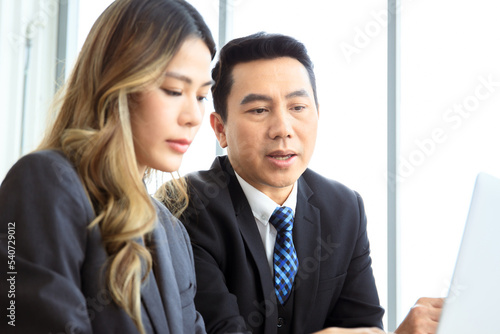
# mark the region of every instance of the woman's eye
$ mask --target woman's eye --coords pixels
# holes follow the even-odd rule
[[[170,90],[168,89],[163,89],[162,87],[162,89],[167,95],[172,96],[181,96],[182,94],[181,92],[177,91]]]
[[[198,101],[203,102],[207,100],[207,97],[205,96],[199,96],[197,97]]]

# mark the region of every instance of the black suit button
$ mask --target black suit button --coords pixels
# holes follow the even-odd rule
[[[277,327],[280,328],[285,325],[285,319],[281,317],[278,318]]]

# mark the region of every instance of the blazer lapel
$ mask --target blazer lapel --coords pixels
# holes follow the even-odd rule
[[[146,313],[149,317],[151,324],[153,328],[155,333],[170,333],[168,325],[166,319],[164,310],[156,280],[153,272],[151,271],[148,277],[147,281],[143,286],[141,292],[141,296],[142,304]]]
[[[174,310],[182,310],[182,306],[180,300],[177,295],[170,295],[168,291],[164,291],[167,286],[177,286],[177,280],[175,276],[167,239],[164,229],[160,228],[155,228],[148,240],[148,247],[152,249],[153,263],[156,264],[154,272],[151,270],[149,277],[142,290],[142,303],[148,314],[156,333],[173,333],[182,332],[183,328],[172,328],[173,324],[179,322],[171,321],[167,323],[167,319],[175,319],[180,314],[171,311]],[[163,299],[169,304],[167,308],[163,303]]]
[[[312,301],[316,299],[315,295],[317,291],[319,279],[319,260],[317,257],[317,249],[320,245],[321,237],[320,210],[309,202],[311,196],[313,196],[313,192],[301,176],[298,182],[297,205],[294,221],[293,234],[294,243],[299,261],[299,270],[296,276],[295,285],[293,328],[293,333],[303,333],[303,329],[299,326],[307,323],[308,314],[312,308]]]

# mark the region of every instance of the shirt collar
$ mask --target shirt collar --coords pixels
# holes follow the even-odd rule
[[[248,201],[254,216],[257,219],[265,225],[267,225],[272,214],[276,208],[276,207],[281,206],[275,202],[266,195],[251,185],[242,178],[235,172],[235,174],[242,189]],[[291,193],[283,204],[283,206],[289,207],[293,210],[295,215],[297,199],[297,182],[295,182],[292,189]]]

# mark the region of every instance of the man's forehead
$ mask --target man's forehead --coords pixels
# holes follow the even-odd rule
[[[231,73],[232,89],[233,93],[235,89],[244,95],[251,94],[263,95],[273,91],[280,91],[281,94],[294,94],[294,96],[311,96],[312,92],[312,87],[308,73],[304,66],[297,60],[293,58],[278,58],[274,59],[269,59],[259,60],[236,64]]]
[[[277,57],[279,58],[265,59],[259,59],[253,60],[246,62],[241,62],[234,65],[231,72],[233,76],[238,75],[242,75],[249,76],[254,75],[262,71],[269,75],[282,72],[285,69],[293,69],[296,71],[302,71],[306,73],[308,72],[302,63],[296,59],[291,57]]]

